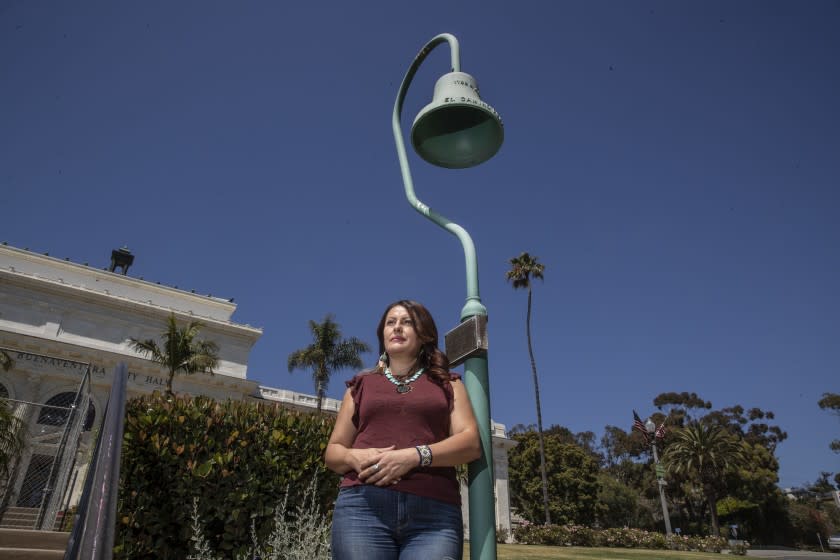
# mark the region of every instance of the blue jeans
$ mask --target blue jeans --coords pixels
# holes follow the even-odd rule
[[[335,506],[332,527],[332,559],[337,560],[461,560],[463,551],[463,534],[461,510],[458,506],[432,499],[370,485],[360,485],[340,490]]]

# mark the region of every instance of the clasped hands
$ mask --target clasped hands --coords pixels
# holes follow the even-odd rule
[[[396,484],[407,473],[418,466],[419,462],[418,454],[414,448],[396,449],[392,446],[381,448],[353,449],[349,450],[350,456],[350,463],[358,475],[359,480],[366,484],[371,484],[382,487]]]

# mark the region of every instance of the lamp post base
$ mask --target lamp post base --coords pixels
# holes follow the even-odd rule
[[[491,425],[489,405],[489,382],[487,356],[470,358],[465,361],[464,381],[477,421],[482,449],[482,456],[468,465],[469,489],[469,508],[470,560],[496,560],[497,556],[496,542],[495,505],[493,483]]]

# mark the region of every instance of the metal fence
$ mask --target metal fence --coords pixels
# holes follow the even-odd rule
[[[118,495],[120,471],[120,460],[125,418],[127,371],[126,363],[120,363],[116,369],[108,401],[95,448],[64,558],[66,560],[112,560],[116,530],[117,499]]]
[[[67,510],[76,480],[75,470],[81,435],[92,427],[95,414],[91,402],[91,378],[89,364],[79,364],[85,368],[78,390],[53,395],[46,403],[34,403],[0,396],[0,402],[11,414],[12,427],[19,430],[22,446],[10,445],[0,450],[7,458],[7,478],[0,481],[0,526],[52,530],[61,524],[62,518],[56,518]]]

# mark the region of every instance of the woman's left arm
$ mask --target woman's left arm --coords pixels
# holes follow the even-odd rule
[[[459,380],[452,380],[451,384],[454,399],[453,408],[450,414],[450,435],[442,441],[428,445],[432,453],[432,466],[439,467],[455,466],[471,462],[479,458],[482,453],[477,424],[464,384]]]

